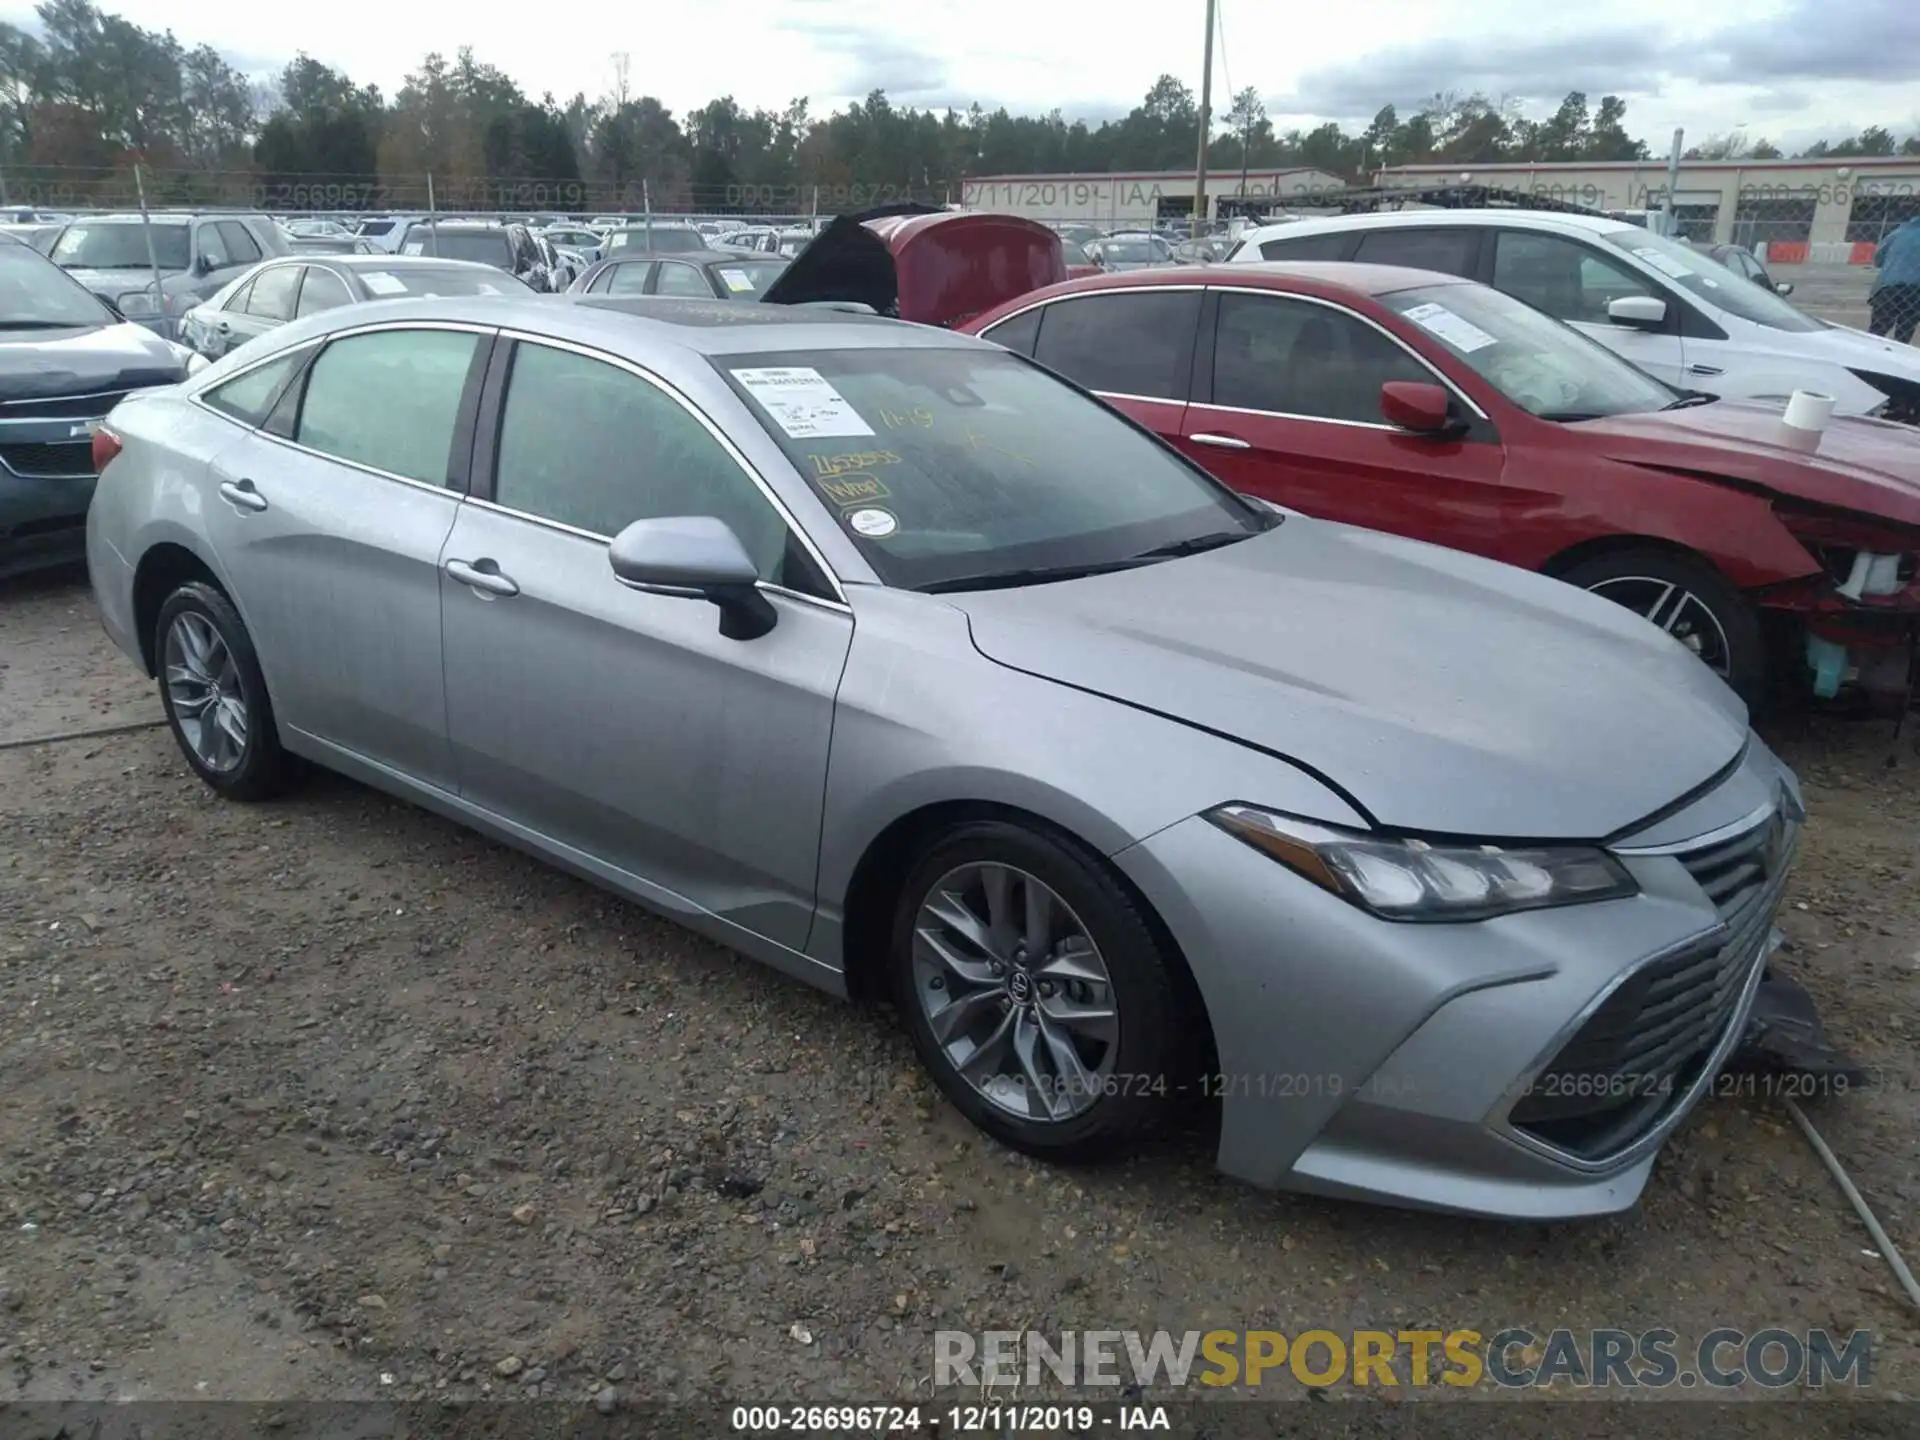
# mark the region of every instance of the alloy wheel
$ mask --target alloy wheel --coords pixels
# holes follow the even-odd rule
[[[913,990],[937,1044],[959,1075],[991,1104],[1023,1119],[1058,1123],[1090,1110],[1111,1085],[1121,1026],[1113,986],[1100,951],[1071,907],[1045,883],[1021,869],[996,863],[972,863],[949,871],[930,889],[915,919],[912,947]]]
[[[249,733],[249,715],[234,657],[220,632],[206,616],[190,609],[176,615],[167,631],[164,647],[164,675],[169,702],[183,738],[195,757],[209,770],[221,774],[237,769],[245,756]]]
[[[1591,592],[1629,609],[1666,631],[1689,649],[1722,678],[1730,677],[1733,651],[1721,621],[1712,608],[1689,589],[1670,580],[1646,576],[1620,576],[1599,581],[1590,587]]]

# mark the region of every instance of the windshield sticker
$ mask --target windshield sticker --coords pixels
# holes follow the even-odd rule
[[[732,370],[732,375],[790,438],[872,437],[875,433],[831,383],[811,367],[769,367]]]
[[[820,479],[815,482],[818,488],[832,501],[843,508],[891,498],[891,493],[879,479],[862,477],[836,480]]]
[[[722,268],[719,273],[730,291],[738,293],[751,293],[754,289],[754,282],[746,272],[735,268]]]
[[[1653,247],[1639,247],[1632,252],[1652,267],[1671,278],[1680,279],[1695,273],[1691,267]]]
[[[874,539],[883,538],[894,533],[897,528],[897,520],[891,512],[877,507],[854,511],[849,518],[849,524],[859,535]]]
[[[377,295],[393,295],[406,293],[406,285],[390,273],[376,271],[362,272],[361,279],[366,289],[371,293]]]
[[[1497,343],[1497,338],[1438,303],[1429,302],[1404,311],[1406,317],[1462,353],[1470,353]]]

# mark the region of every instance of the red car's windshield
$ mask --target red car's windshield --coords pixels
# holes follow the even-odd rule
[[[1544,419],[1568,421],[1659,410],[1672,403],[1678,393],[1593,341],[1508,294],[1479,284],[1446,284],[1381,295],[1381,301],[1473,369],[1511,402]]]

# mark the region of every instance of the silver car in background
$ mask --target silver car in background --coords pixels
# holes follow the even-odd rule
[[[1738,700],[1679,644],[1623,609],[1548,579],[1451,551],[1268,509],[1235,496],[1125,419],[1014,354],[947,331],[831,312],[658,299],[630,314],[591,298],[390,301],[293,321],[171,391],[122,403],[103,432],[87,554],[107,629],[158,686],[187,764],[235,800],[273,794],[297,754],[532,851],[819,987],[896,1001],[922,1060],[960,1111],[1009,1146],[1060,1160],[1134,1151],[1187,1098],[1219,1105],[1218,1164],[1252,1183],[1481,1214],[1547,1219],[1631,1206],[1664,1140],[1712,1082],[1751,1005],[1802,814],[1796,780],[1750,731]]]

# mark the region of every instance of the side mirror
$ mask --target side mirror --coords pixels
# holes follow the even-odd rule
[[[1774,293],[1782,297],[1792,294],[1795,288],[1794,283],[1790,282],[1776,282],[1773,286]]]
[[[1607,307],[1607,315],[1610,322],[1627,328],[1656,329],[1665,325],[1667,310],[1666,302],[1650,296],[1624,296],[1612,300]]]
[[[1441,385],[1423,382],[1389,381],[1381,386],[1380,408],[1383,418],[1390,424],[1405,431],[1432,436],[1444,435],[1457,429],[1449,394]]]
[[[196,257],[194,264],[194,272],[201,277],[211,274],[216,267],[211,257],[203,253]]]
[[[758,569],[737,536],[726,523],[712,516],[685,516],[639,520],[624,528],[611,542],[607,558],[620,584],[651,594],[706,600],[721,610],[721,633],[729,639],[752,640],[772,630],[778,613],[757,587]]]

